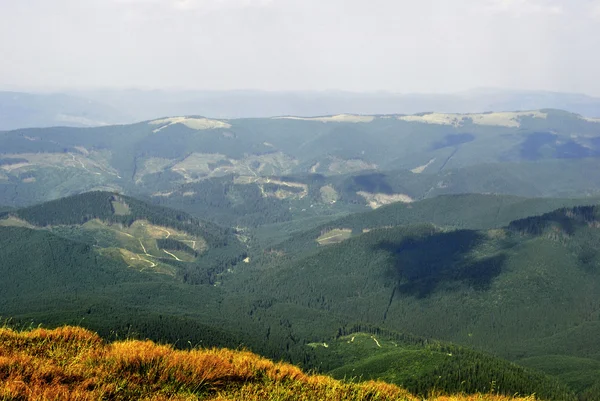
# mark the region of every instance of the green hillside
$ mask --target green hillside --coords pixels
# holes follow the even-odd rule
[[[0,226],[15,226],[48,230],[62,237],[78,241],[97,248],[102,255],[124,262],[130,267],[141,270],[150,270],[178,277],[183,281],[215,283],[222,272],[246,258],[247,248],[239,240],[235,230],[221,227],[195,218],[183,212],[148,204],[130,197],[108,192],[90,192],[5,213],[0,216]]]
[[[106,257],[88,245],[62,238],[44,230],[34,230],[18,227],[0,227],[0,273],[4,279],[0,283],[2,319],[12,318],[9,322],[16,326],[43,323],[53,326],[68,323],[79,323],[97,331],[107,338],[122,338],[128,335],[137,335],[174,342],[181,341],[185,344],[188,340],[196,344],[237,346],[244,340],[238,335],[229,333],[219,328],[223,324],[216,313],[212,313],[220,298],[217,291],[203,286],[200,299],[198,293],[166,275],[130,270],[124,262]],[[193,311],[193,318],[176,312],[175,307],[181,304],[189,305],[187,312]]]
[[[450,344],[386,332],[382,330],[374,330],[373,334],[362,332],[355,332],[340,336],[331,342],[310,344],[329,365],[329,373],[337,379],[354,378],[361,380],[381,379],[391,383],[399,384],[416,394],[426,394],[432,388],[442,388],[451,393],[495,392],[495,389],[510,388],[518,394],[534,394],[543,399],[557,398],[562,400],[575,399],[572,393],[556,379],[552,379],[534,370],[529,370],[494,357]]]
[[[478,194],[499,194],[523,197],[541,197],[588,198],[592,201],[600,196],[600,181],[593,175],[581,174],[582,171],[591,171],[600,168],[600,160],[594,158],[575,160],[551,160],[535,162],[485,164],[430,174],[417,174],[404,170],[324,176],[318,174],[285,176],[243,180],[234,175],[208,179],[195,183],[185,184],[174,191],[168,190],[164,196],[152,196],[145,198],[151,202],[180,209],[220,224],[252,227],[311,218],[361,212],[385,206],[390,203],[403,203],[433,198],[443,195]],[[145,193],[158,193],[159,188],[137,188],[141,197]],[[533,209],[524,204],[526,213]],[[556,207],[563,206],[559,202]],[[528,215],[524,213],[516,217]]]
[[[352,365],[363,360],[365,351],[356,349],[341,351],[347,360],[324,353],[306,339],[296,338],[291,343],[289,337],[278,335],[275,321],[271,320],[259,324],[242,312],[246,298],[213,286],[188,286],[166,276],[132,270],[124,264],[103,256],[91,247],[59,237],[47,231],[15,227],[0,227],[0,273],[5,278],[0,285],[0,306],[4,314],[13,318],[11,323],[18,326],[42,323],[52,326],[75,322],[98,331],[109,340],[132,336],[172,342],[183,348],[193,345],[238,347],[243,344],[262,353],[294,361],[324,372],[342,368],[354,369],[353,377],[370,374],[369,368]],[[460,389],[467,392],[487,391],[491,380],[497,379],[503,384],[501,394],[534,393],[544,394],[549,401],[571,399],[567,389],[554,380],[537,373],[528,373],[505,362],[476,352],[463,350],[470,357],[459,364],[467,369],[475,368],[482,373]],[[456,381],[449,376],[444,383],[434,379],[436,374],[446,372],[452,364],[439,356],[459,349],[449,344],[437,349],[434,343],[404,335],[403,350],[426,359],[407,361],[401,366],[389,365],[389,373],[405,377],[411,372],[419,372],[420,382],[382,377],[396,383],[403,383],[419,393],[426,394],[434,389],[452,392],[456,390]],[[326,329],[321,335],[334,333]],[[289,316],[293,323],[297,317]],[[341,337],[334,341],[343,342]],[[434,357],[427,358],[433,351]]]
[[[594,204],[599,198],[564,199],[550,198],[536,198],[530,199],[507,195],[463,194],[459,195],[444,195],[408,204],[394,203],[368,212],[356,213],[332,220],[308,230],[295,232],[284,241],[285,237],[274,236],[274,241],[283,242],[275,247],[294,254],[306,250],[314,250],[320,245],[324,245],[321,239],[332,237],[328,244],[335,243],[377,228],[384,228],[421,223],[430,223],[440,227],[450,227],[458,229],[490,229],[506,226],[513,220],[546,213],[561,207]],[[257,233],[267,241],[270,227],[266,226]],[[336,229],[349,231],[348,236],[336,236]],[[279,231],[280,227],[274,225],[273,230]]]
[[[348,227],[357,232],[368,229],[410,224],[421,222],[428,222],[440,226],[451,226],[456,228],[477,229],[493,228],[508,225],[511,221],[530,216],[552,211],[561,207],[595,203],[599,199],[572,199],[538,198],[529,199],[520,197],[503,195],[465,194],[436,197],[409,204],[397,203],[382,207],[374,211],[348,216],[332,223],[339,227]]]
[[[54,201],[46,202],[35,206],[19,209],[11,214],[36,226],[40,227],[62,225],[82,225],[94,219],[98,219],[113,224],[129,225],[138,220],[146,220],[150,223],[157,225],[162,225],[181,230],[191,234],[202,235],[212,247],[227,244],[227,236],[232,234],[231,230],[220,227],[214,224],[202,221],[186,213],[145,203],[134,198],[114,193],[96,191],[73,196]]]
[[[572,209],[563,209],[542,216],[513,222],[503,229],[475,230],[448,230],[429,225],[407,226],[375,230],[323,248],[313,255],[291,261],[282,253],[265,258],[272,265],[256,265],[257,274],[233,277],[231,284],[238,292],[248,288],[259,288],[269,296],[270,303],[321,311],[339,316],[342,321],[361,321],[393,330],[442,339],[485,350],[516,360],[535,356],[539,358],[536,367],[543,366],[543,356],[558,355],[597,359],[600,351],[594,339],[600,334],[598,322],[600,307],[597,296],[600,289],[599,258],[594,245],[600,238],[596,227],[597,207],[581,207]],[[565,364],[564,377],[569,377],[569,365]]]
[[[563,380],[579,392],[591,391],[595,366],[582,359],[594,360],[597,346],[587,343],[585,358],[569,347],[572,329],[598,311],[595,295],[599,284],[587,248],[578,248],[594,229],[588,226],[596,212],[594,208],[564,209],[544,217],[514,222],[506,229],[449,231],[426,225],[378,229],[324,248],[314,255],[290,261],[274,253],[260,262],[230,264],[211,279],[210,270],[225,265],[217,264],[240,256],[231,244],[216,247],[210,259],[197,252],[176,235],[201,235],[210,228],[228,237],[228,231],[190,218],[181,212],[163,209],[115,193],[95,192],[6,213],[0,223],[0,273],[3,277],[0,301],[3,317],[11,317],[15,324],[82,324],[112,339],[131,334],[182,345],[204,344],[236,347],[242,344],[261,354],[290,361],[341,377],[380,377],[424,395],[433,390],[477,392],[489,390],[490,382],[502,383],[502,394],[543,393],[547,399],[565,400],[572,396],[562,383],[536,372],[539,368]],[[128,234],[147,246],[142,258],[172,267],[172,272],[129,264],[127,258],[117,257],[110,249],[132,245],[122,238],[113,246],[108,232]],[[486,354],[425,338],[437,338],[485,350],[524,362],[536,370],[529,371]],[[374,336],[385,349],[348,346],[349,336],[361,337]],[[150,238],[138,220],[170,232],[170,237]],[[188,263],[152,255],[161,250],[192,259]],[[556,351],[575,362],[550,369]],[[573,223],[565,237],[556,237],[556,225],[565,226],[565,219]],[[452,371],[470,375],[471,381],[455,381]],[[573,378],[576,372],[585,373],[587,379]],[[596,339],[592,325],[585,335]],[[158,244],[150,251],[149,241]]]

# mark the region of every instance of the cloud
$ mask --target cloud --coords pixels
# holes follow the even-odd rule
[[[270,5],[275,0],[113,0],[118,3],[129,4],[140,4],[160,6],[165,6],[171,8],[182,10],[222,9],[235,8],[264,7]]]
[[[0,0],[0,54],[10,54],[10,63],[0,63],[0,84],[67,87],[87,86],[132,87],[171,87],[213,89],[255,88],[269,90],[313,89],[384,90],[403,92],[450,92],[479,86],[581,92],[600,95],[600,83],[596,78],[600,65],[600,53],[589,50],[600,48],[600,0],[368,0],[180,0],[28,0],[24,2]]]
[[[265,7],[271,5],[275,0],[176,0],[181,5],[186,5],[189,7],[193,7],[200,8],[208,6],[213,7],[227,8],[248,7]]]
[[[276,0],[112,0],[113,3],[119,7],[125,6],[130,9],[139,10],[151,8],[157,10],[170,11],[168,10],[185,11],[215,11],[235,9],[256,8],[263,8],[272,4]]]
[[[554,16],[563,14],[564,11],[562,6],[552,1],[536,0],[489,0],[489,7],[488,9],[494,13],[508,14],[514,17],[537,16]]]
[[[596,1],[595,4],[592,5],[592,10],[591,15],[595,18],[599,18],[600,20],[600,1]]]

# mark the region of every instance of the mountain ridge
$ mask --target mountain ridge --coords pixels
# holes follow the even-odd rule
[[[527,196],[573,197],[600,194],[600,182],[577,171],[596,168],[600,157],[599,125],[566,112],[547,110],[542,113],[489,113],[467,118],[456,124],[451,116],[439,115],[440,124],[378,117],[368,122],[327,122],[290,119],[245,119],[224,121],[202,118],[165,118],[135,124],[82,129],[74,128],[25,129],[0,133],[0,204],[19,207],[92,190],[107,190],[152,199],[153,203],[176,207],[222,224],[247,226],[260,225],[261,216],[274,212],[268,223],[288,221],[301,217],[354,212],[363,206],[375,208],[397,201],[408,202],[447,193],[497,193]],[[425,118],[431,114],[422,113],[414,118]]]

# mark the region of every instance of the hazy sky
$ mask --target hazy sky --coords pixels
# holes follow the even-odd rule
[[[336,89],[357,91],[430,92],[453,92],[479,87],[556,90],[600,95],[600,0],[219,0],[0,0],[0,88],[51,88],[112,87],[219,89],[312,90]]]

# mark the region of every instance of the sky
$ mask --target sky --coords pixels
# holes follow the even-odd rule
[[[484,87],[491,88],[572,92],[600,96],[600,0],[204,0],[0,0],[0,88],[37,90],[113,88],[223,90],[242,89],[310,91],[314,90],[385,91],[400,93],[449,93]]]

